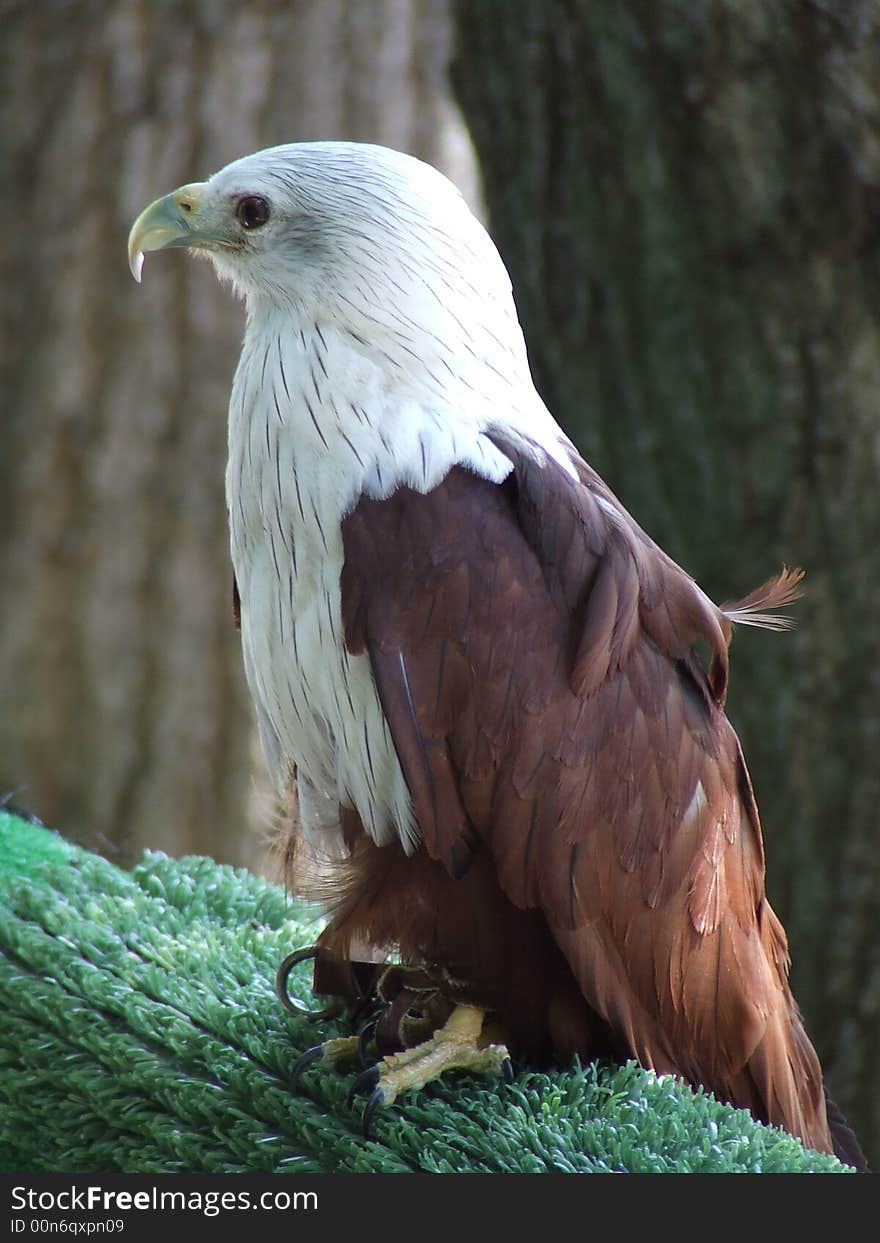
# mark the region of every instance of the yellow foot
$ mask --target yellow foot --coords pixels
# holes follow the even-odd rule
[[[357,1093],[371,1092],[363,1116],[363,1133],[368,1137],[371,1119],[378,1108],[392,1104],[400,1092],[407,1089],[418,1090],[447,1070],[458,1069],[501,1074],[508,1080],[512,1079],[512,1066],[507,1049],[503,1044],[489,1043],[483,1035],[485,1012],[473,1006],[461,1004],[455,1007],[445,1024],[423,1043],[386,1057],[379,1063],[357,1077],[349,1093],[349,1104]]]
[[[359,1060],[361,1065],[365,1065],[364,1044],[363,1034],[357,1036],[333,1038],[306,1050],[296,1061],[291,1072],[291,1083],[295,1083],[303,1073],[313,1065],[320,1064],[331,1067],[337,1067],[349,1061]]]

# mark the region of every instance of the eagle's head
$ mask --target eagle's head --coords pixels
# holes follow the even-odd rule
[[[503,372],[525,365],[525,350],[512,299],[509,277],[494,245],[456,187],[436,169],[408,155],[379,146],[341,142],[290,144],[258,152],[231,163],[204,182],[185,185],[146,207],[130,230],[129,255],[133,275],[139,280],[145,252],[180,246],[209,256],[217,270],[246,300],[251,321],[279,314],[335,327],[399,357],[413,351],[424,363],[436,352],[440,366],[456,357],[478,356]]]
[[[496,480],[511,468],[503,455],[480,439],[483,431],[500,423],[509,434],[522,435],[571,472],[570,445],[535,391],[507,271],[489,235],[470,210],[457,188],[436,169],[406,154],[376,145],[341,142],[289,144],[260,151],[227,165],[205,182],[185,185],[148,206],[134,222],[128,243],[132,272],[139,280],[145,252],[180,246],[206,256],[246,301],[248,323],[230,406],[230,416],[263,400],[267,365],[280,369],[273,391],[290,398],[289,387],[304,395],[299,413],[320,426],[319,448],[326,446],[329,428],[338,430],[343,445],[358,442],[359,459],[374,461],[387,442],[393,445],[393,478],[383,469],[374,490],[381,495],[400,477],[425,487],[455,460]],[[316,372],[333,381],[320,395],[321,410],[314,407]],[[373,444],[359,444],[361,417],[374,429]],[[437,434],[426,430],[425,422],[437,424]]]

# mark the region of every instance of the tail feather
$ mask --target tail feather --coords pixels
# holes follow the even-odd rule
[[[835,1154],[840,1161],[855,1168],[860,1173],[871,1173],[866,1157],[854,1133],[838,1107],[828,1095],[826,1086],[825,1097],[827,1118]]]

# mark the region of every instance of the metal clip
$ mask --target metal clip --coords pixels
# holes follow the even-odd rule
[[[287,986],[291,971],[302,961],[316,958],[320,948],[317,944],[293,952],[284,959],[278,968],[275,979],[275,992],[282,1006],[288,1013],[314,1021],[318,1021],[338,1017],[343,1011],[345,1007],[339,1000],[335,1000],[320,1010],[310,1010],[289,994]]]

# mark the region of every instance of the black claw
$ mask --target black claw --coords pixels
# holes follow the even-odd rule
[[[321,1043],[308,1049],[302,1053],[295,1063],[291,1071],[290,1078],[291,1085],[294,1085],[305,1071],[315,1063],[321,1060],[324,1050],[324,1046]]]
[[[358,1064],[363,1068],[367,1068],[368,1057],[367,1052],[368,1046],[374,1035],[377,1025],[378,1019],[373,1019],[364,1024],[358,1036],[357,1055]]]
[[[379,1066],[374,1066],[364,1071],[355,1078],[350,1088],[347,1099],[347,1104],[351,1106],[355,1096],[377,1088],[380,1076]]]
[[[372,1119],[375,1113],[384,1103],[385,1095],[381,1087],[376,1087],[370,1096],[362,1116],[362,1132],[365,1139],[370,1139],[370,1130]]]
[[[504,1080],[507,1084],[513,1084],[515,1077],[514,1067],[510,1057],[506,1057],[502,1064],[502,1072]]]

